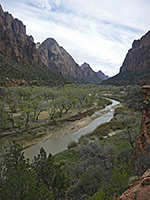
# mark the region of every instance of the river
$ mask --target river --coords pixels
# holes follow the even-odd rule
[[[50,154],[54,155],[63,151],[67,149],[68,144],[72,141],[74,141],[78,142],[78,140],[81,136],[86,135],[86,134],[91,132],[101,124],[108,122],[113,118],[114,110],[114,106],[121,104],[119,102],[115,100],[111,100],[112,102],[112,104],[107,106],[103,109],[95,112],[101,116],[97,118],[96,119],[86,126],[82,128],[77,131],[71,133],[55,139],[49,139],[43,142],[41,142],[37,144],[25,149],[24,152],[25,157],[31,159],[33,159],[39,152],[41,147],[43,147],[47,153],[47,154],[52,153]],[[103,113],[105,114],[102,114]]]

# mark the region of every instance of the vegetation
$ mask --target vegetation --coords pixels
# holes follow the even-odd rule
[[[20,84],[19,82],[16,84],[21,85],[37,85],[41,86],[43,85],[52,86],[63,85],[70,82],[66,80],[66,79],[60,76],[58,76],[52,72],[45,66],[36,65],[32,66],[25,66],[12,60],[7,60],[2,56],[0,56],[0,85],[8,86],[13,85],[15,85],[15,80],[20,80]]]
[[[105,105],[110,103],[110,101],[103,99],[99,91],[95,86],[91,85],[86,86],[84,85],[80,85],[70,84],[63,87],[53,88],[35,86],[29,87],[20,86],[18,87],[2,87],[1,90],[2,95],[0,97],[0,130],[1,136],[8,135],[10,134],[18,137],[22,136],[22,134],[27,132],[27,135],[30,136],[30,132],[37,134],[39,130],[41,137],[41,129],[44,129],[43,134],[47,131],[47,127],[62,124],[66,121],[72,121],[77,119],[81,116],[91,115],[95,111],[95,107],[99,108],[100,106],[104,107]],[[83,114],[81,112],[88,109],[88,111]]]
[[[1,123],[2,137],[4,133],[10,133],[10,130],[18,136],[22,135],[24,130],[28,131],[28,134],[35,138],[32,128],[38,126],[42,129],[55,124],[58,126],[66,121],[73,121],[79,118],[82,114],[87,115],[87,109],[89,110],[88,115],[92,114],[92,109],[96,107],[103,107],[111,102],[104,100],[104,96],[121,101],[122,106],[116,108],[113,119],[109,122],[101,125],[91,133],[81,138],[79,143],[72,141],[68,146],[68,150],[53,156],[49,155],[47,158],[45,151],[41,149],[40,154],[30,163],[24,157],[20,150],[15,154],[16,150],[11,155],[17,155],[12,158],[9,154],[14,148],[11,147],[1,167],[0,189],[3,199],[9,200],[11,195],[15,194],[17,199],[21,198],[20,188],[23,187],[25,192],[23,198],[30,199],[69,199],[74,200],[78,199],[95,200],[116,200],[118,197],[130,184],[131,179],[137,175],[134,166],[141,163],[146,163],[144,170],[149,167],[149,158],[142,156],[139,161],[135,161],[134,154],[134,150],[136,139],[138,135],[141,117],[139,110],[141,102],[140,90],[138,86],[128,86],[124,87],[108,86],[80,85],[71,84],[63,87],[53,88],[33,86],[31,87],[14,87],[2,88],[1,105],[0,103],[1,115],[1,119],[3,123]],[[12,160],[17,161],[18,165],[13,168],[9,167]],[[20,180],[16,174],[19,174]],[[13,188],[19,188],[18,190]]]
[[[16,144],[13,144],[8,151],[8,153],[2,162],[0,169],[0,192],[1,200],[21,200],[19,199],[35,200],[39,199],[44,200],[63,199],[66,195],[66,191],[68,183],[68,179],[64,173],[62,167],[61,163],[55,164],[53,157],[50,153],[47,157],[45,150],[41,149],[37,157],[34,157],[34,161],[30,162],[26,159],[21,151],[22,150],[20,146]]]
[[[137,136],[138,136],[139,132],[141,118],[141,114],[138,109],[139,109],[141,98],[139,94],[139,87],[132,88],[131,93],[128,87],[125,88],[116,88],[116,94],[114,87],[110,94],[106,89],[103,93],[121,100],[123,106],[116,108],[113,119],[109,122],[101,125],[97,128],[91,133],[81,138],[79,143],[77,147],[72,150],[73,152],[71,162],[70,159],[70,155],[69,151],[63,152],[56,156],[56,158],[64,161],[65,165],[65,169],[69,177],[71,177],[70,181],[70,185],[72,186],[68,192],[70,199],[75,199],[110,200],[115,199],[124,192],[124,191],[130,184],[131,179],[137,175],[135,168],[134,148]],[[121,89],[122,93],[118,95],[118,91]],[[106,140],[103,136],[107,136]],[[112,132],[114,135],[110,136]]]
[[[149,78],[150,76],[150,70],[148,69],[144,70],[132,70],[123,72],[118,74],[107,80],[104,80],[102,83],[102,84],[107,85],[135,85],[139,84],[142,85],[146,83],[146,84],[150,84]]]

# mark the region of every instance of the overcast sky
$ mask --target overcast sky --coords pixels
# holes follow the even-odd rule
[[[16,18],[20,19],[26,26],[27,34],[34,37],[35,42],[42,42],[49,37],[53,38],[70,53],[77,63],[80,65],[84,62],[88,62],[95,71],[101,70],[106,74],[110,76],[117,74],[127,52],[130,48],[134,39],[138,39],[150,29],[150,0],[0,0],[4,10],[9,12]]]

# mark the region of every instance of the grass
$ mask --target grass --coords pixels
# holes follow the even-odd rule
[[[88,135],[91,136],[95,135],[96,137],[107,136],[110,132],[118,130],[124,129],[124,126],[121,121],[117,121],[113,120],[112,121],[105,123],[97,127],[93,132]]]
[[[112,146],[119,152],[120,152],[127,149],[131,148],[130,144],[128,140],[121,137],[120,138],[121,133],[119,133],[115,135],[102,140],[100,142],[102,146]]]
[[[106,105],[110,105],[112,102],[110,100],[103,98],[102,100],[98,100],[97,102],[97,106],[99,106],[100,108],[100,106],[104,107]]]
[[[134,113],[131,109],[124,107],[118,107],[117,109],[116,107],[114,114],[114,118],[109,122],[102,124],[95,129],[92,133],[90,133],[87,135],[80,138],[80,142],[81,144],[84,140],[84,138],[88,138],[91,140],[95,141],[99,141],[100,145],[105,146],[111,146],[115,148],[118,152],[131,148],[131,145],[130,145],[127,133],[127,125],[128,124],[124,123],[124,115],[128,114],[128,117],[137,121],[139,120],[139,113]],[[138,134],[139,128],[139,126],[134,124],[130,123],[130,132],[132,137],[134,138],[136,133],[137,134]],[[117,131],[120,130],[117,134],[110,137],[109,138],[108,134],[113,132]],[[108,138],[103,138],[104,136],[108,136]]]
[[[76,162],[80,160],[80,159],[75,149],[68,149],[70,150],[66,150],[60,153],[55,155],[54,157],[54,161],[57,163],[58,162],[62,162],[62,160],[65,164],[67,162],[70,166],[74,166]]]

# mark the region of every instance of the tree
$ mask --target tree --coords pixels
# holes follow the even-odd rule
[[[0,102],[0,132],[1,132],[7,128],[8,127],[7,122],[8,122],[7,118],[7,114],[3,103]]]
[[[5,93],[5,97],[3,99],[3,103],[5,106],[5,111],[7,115],[8,120],[11,122],[12,128],[14,131],[16,127],[15,116],[14,116],[18,107],[18,97],[17,93],[15,94],[16,93],[12,90],[10,90],[8,89]]]
[[[10,151],[9,149],[8,154],[5,158],[2,165],[2,170],[1,174],[2,180],[0,186],[1,199],[4,200],[12,200],[31,199],[36,200],[36,195],[35,180],[33,176],[30,172],[29,162],[26,160],[25,159],[21,150],[20,146],[15,144],[10,146]]]
[[[58,105],[57,106],[57,101],[53,100],[49,101],[51,102],[48,102],[49,107],[48,111],[49,113],[50,119],[54,120],[57,109]]]
[[[34,158],[33,162],[29,162],[29,160],[25,159],[24,154],[21,147],[17,144],[13,144],[8,151],[6,156],[3,161],[0,167],[0,194],[1,200],[39,200],[52,200],[65,198],[68,180],[63,172],[61,164],[55,164],[53,157],[51,154],[47,157],[46,152],[41,148],[40,152],[37,157]]]
[[[42,181],[46,187],[51,191],[53,192],[54,198],[54,199],[58,199],[58,200],[64,197],[65,197],[67,186],[67,179],[61,168],[61,165],[57,164],[57,165],[54,164],[54,160],[52,155],[50,153],[47,158],[47,156],[45,151],[42,147],[40,150],[40,152],[37,157],[34,157],[33,165],[32,167],[34,176],[35,175],[37,183],[37,185],[41,184]]]

